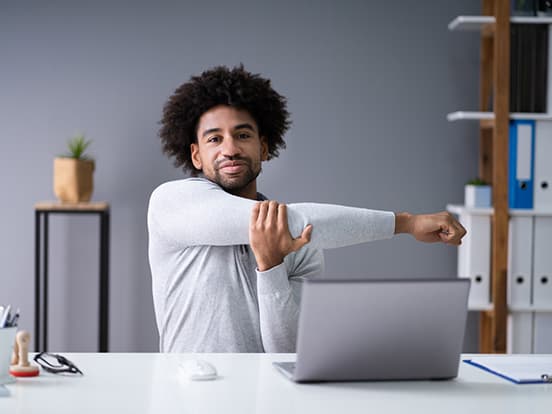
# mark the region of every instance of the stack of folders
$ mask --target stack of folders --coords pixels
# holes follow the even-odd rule
[[[549,25],[541,24],[511,24],[510,64],[510,112],[547,113],[547,83],[549,60]]]
[[[511,0],[511,16],[552,16],[552,3],[548,0]]]
[[[515,209],[552,209],[552,169],[550,160],[552,152],[552,120],[529,119],[523,120],[514,120],[510,121],[509,158],[509,207]],[[512,24],[511,28],[510,79],[510,113],[546,113],[552,115],[552,25],[544,24]]]
[[[509,208],[518,209],[552,210],[552,120],[510,120],[509,157]]]

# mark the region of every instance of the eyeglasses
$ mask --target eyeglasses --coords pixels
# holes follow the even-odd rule
[[[60,373],[64,373],[79,374],[84,375],[80,369],[73,363],[63,356],[61,355],[48,353],[46,352],[42,352],[34,356],[33,360],[42,367],[45,371],[56,374]]]

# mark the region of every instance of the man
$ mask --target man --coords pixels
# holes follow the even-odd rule
[[[303,278],[314,277],[323,272],[323,250],[392,237],[395,233],[409,233],[420,241],[459,244],[465,232],[462,226],[447,213],[420,215],[379,211],[325,204],[305,203],[285,205],[267,199],[257,191],[256,179],[260,172],[262,162],[278,156],[279,150],[285,146],[283,136],[290,124],[285,99],[271,88],[270,81],[245,71],[242,66],[235,68],[217,67],[205,72],[179,87],[165,105],[160,133],[164,152],[175,159],[175,165],[191,172],[194,177],[162,184],[152,193],[148,210],[149,254],[154,302],[162,352],[295,352],[300,282]]]

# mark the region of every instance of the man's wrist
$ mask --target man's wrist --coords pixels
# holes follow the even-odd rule
[[[283,263],[283,260],[278,261],[276,260],[274,261],[270,261],[264,262],[262,261],[257,263],[257,266],[258,270],[262,272],[267,271]]]
[[[413,221],[414,215],[407,212],[400,212],[395,214],[395,229],[394,234],[406,233],[411,234],[412,232]]]

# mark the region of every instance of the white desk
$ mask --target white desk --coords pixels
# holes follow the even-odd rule
[[[335,383],[297,384],[290,382],[271,366],[272,361],[294,360],[295,354],[205,354],[200,356],[216,365],[220,376],[219,380],[204,382],[189,382],[178,379],[177,362],[193,356],[189,354],[64,354],[86,373],[84,377],[62,377],[43,373],[38,377],[18,380],[16,384],[8,385],[11,396],[0,398],[0,414],[129,413],[133,414],[144,413],[158,414],[179,413],[276,413],[280,414],[367,413],[487,413],[550,413],[552,409],[552,384],[515,385],[461,362],[458,379],[447,381]]]

